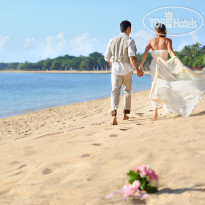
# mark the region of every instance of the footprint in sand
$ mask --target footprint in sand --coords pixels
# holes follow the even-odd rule
[[[19,172],[18,172],[10,176],[16,176],[24,173],[25,172],[21,171]]]
[[[0,191],[0,196],[2,197],[7,194],[10,190],[9,188],[8,190],[6,190]]]
[[[42,172],[43,175],[51,174],[52,172],[52,170],[48,168],[45,168]]]
[[[201,183],[197,184],[196,183],[194,187],[198,187],[205,186],[205,184]]]
[[[138,114],[141,118],[144,114],[145,113],[136,113],[137,116]]]
[[[126,128],[122,128],[119,130],[124,131],[126,131],[134,128],[136,127],[124,127]]]
[[[115,134],[111,134],[111,135],[108,136],[110,137],[117,137],[119,136]]]
[[[24,171],[20,171],[18,172],[10,175],[10,177],[11,177],[19,175],[25,173]]]
[[[8,164],[11,165],[19,164],[19,162],[17,161],[13,161]]]
[[[129,129],[119,129],[122,131],[127,131]]]
[[[101,146],[101,144],[97,143],[95,143],[91,145],[95,146]]]
[[[90,156],[89,154],[82,154],[81,156],[82,158],[86,158]]]
[[[72,184],[73,184],[85,182],[91,181],[91,178],[89,177],[87,178],[81,178],[68,181],[66,182]]]
[[[135,125],[142,125],[144,124],[138,123]]]
[[[27,166],[28,165],[24,164],[20,166],[16,169],[20,169]]]

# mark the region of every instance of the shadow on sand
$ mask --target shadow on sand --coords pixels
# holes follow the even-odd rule
[[[198,184],[193,187],[187,188],[180,188],[176,189],[166,188],[163,189],[158,191],[157,193],[153,194],[153,195],[157,194],[155,195],[168,194],[181,194],[185,192],[205,192],[205,188],[198,188],[196,187],[204,186],[204,184]],[[122,205],[126,204],[126,205],[130,204],[131,205],[138,204],[136,205],[140,204],[138,205],[146,204],[146,201],[142,199],[141,200],[136,198],[131,199],[127,204],[126,202]],[[150,195],[152,195],[151,193]]]
[[[185,192],[205,192],[205,188],[195,188],[189,187],[191,188],[179,188],[177,189],[165,188],[159,191],[158,191],[157,195],[164,194],[181,194]]]
[[[205,115],[205,111],[203,111],[198,113],[192,114],[191,113],[191,117],[198,116],[200,116]]]

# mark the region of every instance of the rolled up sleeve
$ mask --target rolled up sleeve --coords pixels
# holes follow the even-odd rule
[[[109,61],[111,59],[112,55],[112,53],[110,48],[110,44],[111,40],[108,44],[108,45],[106,49],[104,57],[105,61]]]
[[[136,56],[137,50],[135,42],[133,39],[130,39],[128,43],[128,56]]]

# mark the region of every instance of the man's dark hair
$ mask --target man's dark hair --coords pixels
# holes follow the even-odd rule
[[[131,29],[131,23],[129,21],[125,20],[126,21],[122,21],[120,25],[120,28],[121,32],[125,32],[129,26]]]

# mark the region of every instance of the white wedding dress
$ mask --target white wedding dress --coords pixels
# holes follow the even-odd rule
[[[168,60],[167,61],[168,55],[168,50],[153,50],[151,53],[153,59],[150,66],[150,69],[152,81],[152,85],[150,93],[150,98],[154,108],[158,108],[162,106],[164,107],[164,114],[167,114],[169,112],[173,112],[183,116],[189,116],[195,106],[200,100],[203,97],[205,89],[205,72],[203,72],[205,69],[203,69],[201,73],[194,72],[184,65],[182,63],[179,58],[175,56]]]

